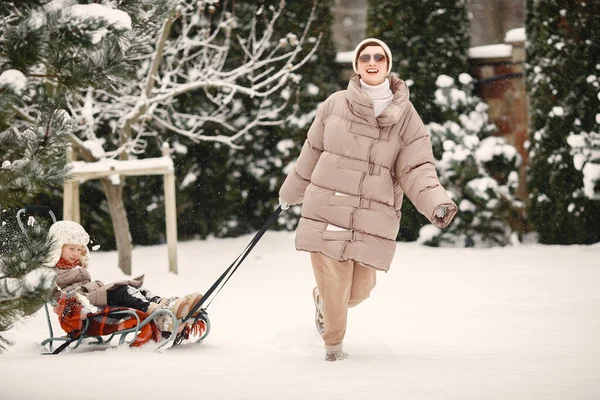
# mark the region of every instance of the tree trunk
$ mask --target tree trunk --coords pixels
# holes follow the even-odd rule
[[[127,275],[131,275],[132,247],[132,240],[126,212],[123,201],[122,195],[124,184],[123,180],[118,185],[113,185],[110,179],[104,178],[101,181],[107,198],[114,232],[116,241],[119,259],[118,264],[119,268]],[[121,177],[122,180],[125,178]]]

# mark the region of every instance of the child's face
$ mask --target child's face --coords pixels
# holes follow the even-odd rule
[[[85,254],[85,247],[80,245],[68,244],[62,246],[62,250],[61,257],[67,261],[71,263],[81,259],[81,256]]]

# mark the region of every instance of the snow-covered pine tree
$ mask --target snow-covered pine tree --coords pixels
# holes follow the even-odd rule
[[[410,98],[420,116],[426,124],[431,122],[444,123],[442,112],[435,102],[436,80],[442,74],[455,78],[467,71],[468,65],[467,61],[470,40],[467,0],[368,0],[367,36],[382,39],[390,48],[393,55],[393,72],[406,81],[410,88]],[[399,240],[414,240],[418,237],[420,227],[427,224],[427,220],[419,214],[409,200],[405,199],[403,206],[401,227],[399,235]]]
[[[432,225],[427,225],[421,228],[419,240],[428,245],[488,246],[505,245],[509,243],[512,231],[509,221],[522,213],[523,206],[514,196],[518,183],[518,167],[521,161],[515,147],[506,143],[505,138],[493,136],[496,128],[488,123],[487,105],[473,94],[472,79],[468,74],[464,73],[459,76],[459,84],[448,76],[442,75],[437,79],[436,104],[441,108],[444,124],[430,123],[426,126],[430,133],[440,181],[458,205],[459,211],[451,225],[442,230]]]
[[[600,173],[599,169],[600,95],[599,87],[600,63],[600,3],[592,1],[574,1],[528,0],[526,26],[529,43],[527,50],[527,82],[530,95],[531,135],[529,178],[530,200],[529,216],[541,242],[549,244],[588,244],[600,241]]]
[[[71,119],[65,110],[67,95],[89,86],[99,85],[108,91],[121,79],[132,71],[122,67],[122,57],[111,44],[97,45],[98,34],[119,38],[121,29],[105,19],[89,17],[83,9],[65,10],[61,1],[30,0],[17,2],[2,2],[0,10],[0,205],[2,220],[0,230],[0,332],[9,329],[15,321],[36,311],[48,299],[53,287],[53,275],[43,267],[49,253],[51,243],[47,239],[47,227],[40,222],[28,228],[27,238],[17,227],[15,218],[16,210],[33,202],[42,194],[51,195],[62,183],[66,175],[66,148],[72,129]],[[0,336],[0,349],[9,342]]]

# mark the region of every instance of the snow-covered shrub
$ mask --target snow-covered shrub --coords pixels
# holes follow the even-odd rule
[[[512,232],[509,221],[512,212],[522,205],[513,197],[518,185],[518,170],[521,160],[514,146],[508,144],[503,137],[492,136],[496,128],[488,122],[487,105],[472,94],[471,77],[467,74],[460,74],[458,85],[450,76],[442,75],[437,79],[436,103],[441,107],[446,122],[442,124],[432,123],[427,125],[437,162],[436,166],[440,181],[458,206],[459,210],[452,224],[443,230],[435,230],[428,226],[421,228],[419,241],[428,245],[491,246],[508,244]]]
[[[571,148],[571,155],[573,155],[574,167],[583,174],[583,191],[585,196],[592,200],[600,200],[600,112],[596,116],[596,124],[594,131],[588,132],[581,131],[579,134],[571,133],[567,139],[567,141]]]

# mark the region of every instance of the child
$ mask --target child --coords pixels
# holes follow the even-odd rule
[[[89,236],[85,230],[80,224],[70,221],[58,221],[49,228],[49,235],[54,242],[54,248],[48,265],[57,271],[56,281],[57,289],[53,296],[56,300],[64,293],[76,293],[84,296],[92,305],[102,307],[108,306],[133,308],[151,314],[157,309],[166,308],[170,309],[178,319],[185,317],[191,308],[197,304],[203,296],[199,293],[195,293],[182,297],[165,298],[155,295],[143,286],[143,275],[134,279],[115,282],[107,284],[97,280],[93,280],[87,268],[88,264],[88,250]],[[157,327],[164,332],[171,332],[173,328],[173,321],[169,318],[157,318]]]

